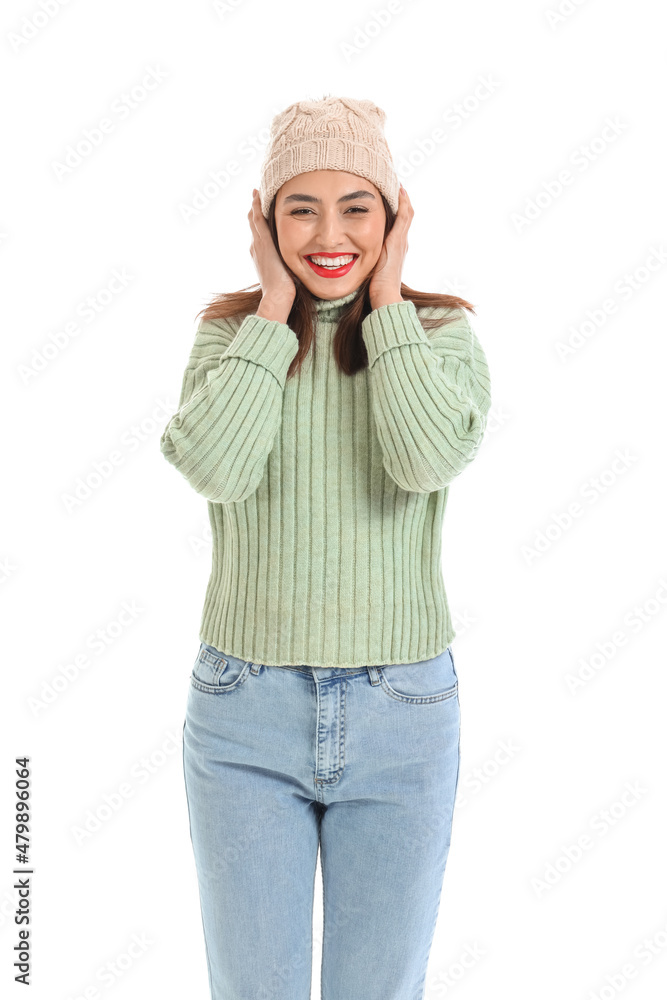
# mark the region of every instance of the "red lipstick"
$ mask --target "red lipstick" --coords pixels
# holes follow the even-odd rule
[[[311,268],[317,275],[328,278],[344,276],[349,272],[356,262],[359,255],[355,254],[352,261],[338,268],[333,269],[320,266],[309,259],[309,256],[304,256],[304,258]],[[341,252],[333,253],[325,253],[323,252],[312,255],[319,257],[334,258],[349,255]]]

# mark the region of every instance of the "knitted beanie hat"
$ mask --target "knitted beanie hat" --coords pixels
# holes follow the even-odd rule
[[[292,104],[272,119],[269,142],[261,169],[260,194],[262,214],[267,218],[271,200],[282,185],[296,175],[309,171],[331,169],[349,172],[363,177],[375,185],[386,198],[393,211],[397,212],[400,185],[384,133],[385,112],[370,100],[330,96],[319,100],[305,100]]]

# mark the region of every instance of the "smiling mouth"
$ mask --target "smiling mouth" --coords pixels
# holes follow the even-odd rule
[[[346,274],[352,267],[358,258],[360,254],[348,254],[342,253],[332,254],[323,253],[321,254],[305,255],[304,258],[314,272],[320,276],[327,277],[337,277]],[[318,264],[312,258],[315,257],[322,259],[328,258],[334,260],[341,258],[349,257],[353,258],[346,263],[337,266]]]

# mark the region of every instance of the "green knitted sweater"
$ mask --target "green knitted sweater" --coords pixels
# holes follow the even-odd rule
[[[410,300],[381,306],[365,317],[361,327],[370,365],[350,377],[339,371],[331,348],[342,309],[358,292],[332,300],[318,300],[315,343],[298,375],[285,379],[299,345],[289,325],[252,315],[200,322],[183,379],[179,404],[160,438],[161,453],[207,501],[213,541],[212,566],[200,625],[199,640],[234,656],[260,664],[346,667],[412,662],[431,658],[445,650],[455,635],[444,587],[441,562],[442,522],[450,484],[475,457],[484,433],[491,397],[487,360],[464,309],[417,308]],[[425,332],[419,316],[449,317],[447,324]]]

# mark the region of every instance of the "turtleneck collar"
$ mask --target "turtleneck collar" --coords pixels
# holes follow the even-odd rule
[[[338,319],[342,314],[346,305],[354,299],[360,290],[356,289],[344,296],[333,299],[323,299],[314,297],[314,303],[319,321],[330,321]]]

